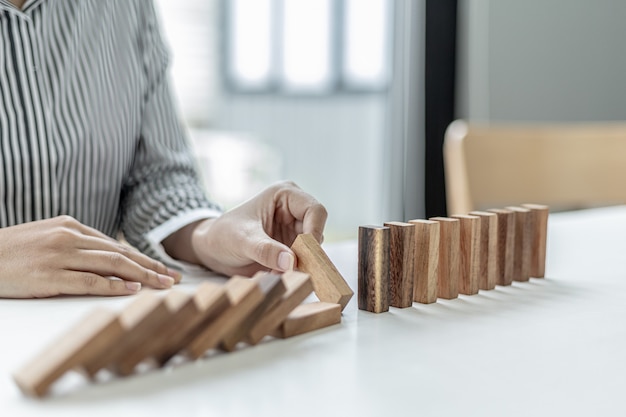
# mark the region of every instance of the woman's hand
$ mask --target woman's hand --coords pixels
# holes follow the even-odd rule
[[[47,297],[64,294],[85,294],[110,296],[135,294],[143,284],[156,288],[169,288],[180,279],[180,274],[168,269],[165,265],[142,254],[130,247],[107,236],[96,230],[82,224],[70,216],[61,216],[50,219],[37,221],[0,229],[0,297],[9,298],[32,298]]]

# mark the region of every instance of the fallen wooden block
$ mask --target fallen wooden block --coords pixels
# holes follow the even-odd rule
[[[389,259],[390,229],[387,227],[371,226],[360,226],[358,237],[358,309],[376,313],[389,311]]]
[[[84,317],[64,334],[47,347],[37,356],[13,375],[14,380],[24,394],[38,397],[43,396],[48,392],[51,385],[69,370],[102,355],[103,351],[108,348],[110,339],[117,340],[123,335],[124,330],[116,313],[99,308]]]
[[[254,324],[250,330],[246,340],[248,343],[253,345],[259,343],[265,336],[269,335],[283,323],[289,314],[309,296],[313,291],[313,285],[309,275],[305,273],[296,271],[288,271],[282,274],[284,284],[286,287],[286,291],[282,296],[280,302],[270,309]]]
[[[481,226],[480,221],[480,217],[471,215],[453,215],[452,218],[458,219],[460,223],[460,256],[459,293],[466,295],[476,295],[479,291],[480,253],[480,230]]]
[[[301,304],[293,310],[282,324],[273,334],[275,337],[284,338],[288,338],[330,326],[341,322],[341,309],[340,305],[334,303],[314,302],[313,303]]]
[[[531,255],[533,236],[532,237],[533,230],[532,221],[533,219],[530,213],[530,210],[522,207],[512,206],[507,208],[515,213],[515,245],[514,258],[513,281],[528,281],[530,277]]]
[[[385,222],[383,225],[390,228],[390,247],[389,260],[390,270],[389,274],[390,296],[389,302],[391,306],[399,308],[406,308],[412,306],[413,300],[415,273],[415,225],[410,223],[398,222]]]
[[[480,240],[479,281],[479,288],[483,290],[491,290],[495,288],[497,283],[498,261],[498,223],[497,214],[483,211],[473,211],[468,214],[477,216],[481,218]]]
[[[498,221],[498,254],[497,285],[507,286],[512,284],[514,272],[515,235],[515,213],[509,210],[496,208],[487,210],[496,214]]]
[[[438,297],[445,299],[454,299],[458,297],[459,291],[460,255],[460,224],[458,219],[443,217],[434,217],[429,220],[438,221],[440,225],[440,240],[438,270]]]
[[[317,241],[311,234],[302,234],[297,236],[291,247],[297,258],[297,269],[310,275],[313,285],[315,294],[322,301],[340,304],[343,310],[351,299],[354,293]]]
[[[541,278],[545,277],[546,252],[547,242],[547,228],[549,213],[549,207],[545,205],[533,204],[523,204],[522,207],[529,209],[533,215],[533,223],[534,227],[532,247],[530,277]]]
[[[408,222],[415,225],[415,251],[414,255],[415,261],[414,291],[413,298],[415,302],[427,304],[436,302],[438,293],[438,270],[440,235],[440,229],[439,222],[428,220],[415,219]]]

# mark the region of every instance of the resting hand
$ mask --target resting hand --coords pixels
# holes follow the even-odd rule
[[[64,294],[125,295],[137,293],[143,283],[154,288],[169,288],[180,278],[180,274],[170,270],[162,264],[68,216],[61,216],[50,219],[37,221],[0,229],[0,297],[9,298],[32,298],[47,297]]]

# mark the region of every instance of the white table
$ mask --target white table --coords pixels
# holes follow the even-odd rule
[[[430,305],[418,305],[377,315],[357,310],[355,296],[344,312],[343,324],[288,340],[270,340],[260,345],[125,378],[89,383],[75,373],[58,382],[53,395],[45,400],[31,400],[21,395],[9,375],[83,314],[98,305],[121,306],[132,299],[70,298],[44,300],[0,300],[0,415],[5,416],[187,416],[392,416],[396,415],[445,416],[621,416],[626,415],[626,206],[550,215],[549,221],[547,279],[537,279]],[[355,242],[327,245],[326,250],[356,292],[357,255]],[[192,289],[197,282],[192,280],[181,287]]]

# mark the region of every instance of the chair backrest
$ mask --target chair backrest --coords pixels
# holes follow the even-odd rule
[[[616,122],[558,124],[470,124],[458,119],[447,128],[444,143],[444,161],[448,210],[449,214],[462,214],[470,211],[526,203],[546,204],[554,211],[622,204],[626,202],[626,123]]]

